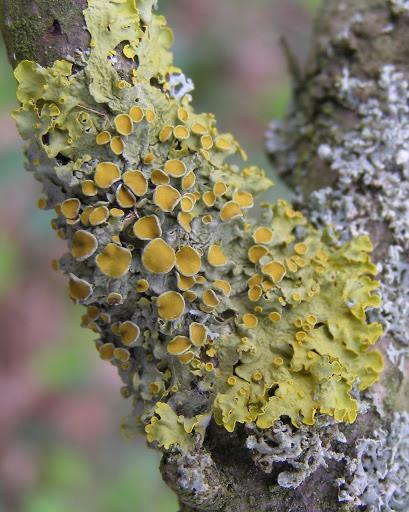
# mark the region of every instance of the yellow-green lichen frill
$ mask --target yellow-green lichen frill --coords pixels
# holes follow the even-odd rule
[[[58,265],[69,277],[71,298],[87,307],[81,323],[96,332],[99,355],[117,367],[124,382],[123,396],[135,398],[135,412],[129,424],[146,432],[148,440],[164,448],[186,450],[201,439],[210,418],[232,432],[238,423],[255,422],[261,428],[270,428],[279,417],[288,416],[294,425],[313,424],[316,413],[332,415],[337,421],[354,422],[359,405],[351,395],[352,385],[364,389],[376,381],[383,366],[382,356],[371,348],[383,332],[379,324],[366,322],[366,309],[379,306],[375,267],[370,261],[371,243],[366,236],[341,246],[332,233],[317,231],[285,201],[262,205],[262,216],[257,221],[249,215],[255,195],[271,185],[262,170],[251,166],[240,168],[227,162],[230,155],[246,156],[232,135],[219,133],[213,115],[194,113],[188,94],[177,94],[172,84],[185,78],[173,65],[170,51],[173,36],[163,17],[152,14],[153,0],[115,0],[89,0],[85,18],[91,37],[90,53],[80,57],[76,67],[62,59],[46,70],[34,62],[22,61],[16,69],[20,107],[14,114],[21,135],[29,141],[29,168],[43,185],[42,207],[54,208],[56,217],[51,224],[61,238],[68,240],[69,250]],[[114,66],[120,50],[133,68],[128,77],[120,77]]]

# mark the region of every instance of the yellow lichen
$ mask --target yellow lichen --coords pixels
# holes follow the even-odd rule
[[[122,137],[116,136],[112,138],[110,142],[110,147],[112,151],[115,155],[120,155],[123,153],[124,149],[124,144],[121,138]]]
[[[150,108],[148,108],[147,110],[146,108],[145,116],[148,123],[153,123],[156,118],[156,113],[154,109]]]
[[[71,254],[77,261],[82,261],[88,258],[93,255],[97,248],[98,244],[95,236],[87,231],[79,230],[74,233],[71,250]]]
[[[118,305],[123,303],[123,297],[120,293],[116,292],[110,292],[106,298],[107,303],[110,305]]]
[[[257,244],[269,244],[273,239],[273,233],[270,227],[260,226],[255,231],[253,236],[254,240]]]
[[[165,125],[161,130],[159,133],[159,139],[161,143],[165,142],[170,138],[173,133],[173,127],[170,125]]]
[[[178,289],[182,291],[186,291],[192,288],[195,284],[195,279],[192,277],[188,277],[181,274],[177,274],[177,285]]]
[[[217,306],[220,302],[217,296],[214,292],[213,290],[209,289],[204,291],[202,299],[203,299],[203,303],[207,306],[212,308]]]
[[[164,171],[169,175],[176,178],[183,177],[186,173],[186,167],[182,160],[173,159],[168,161],[167,161],[164,166]]]
[[[247,314],[243,315],[242,321],[245,326],[250,329],[254,329],[258,324],[258,320],[256,316],[250,313],[245,313]]]
[[[145,195],[147,191],[148,187],[148,182],[144,175],[141,171],[137,170],[129,170],[124,173],[123,177],[123,181],[127,186],[136,196],[141,197]]]
[[[216,197],[219,197],[224,195],[227,191],[227,185],[223,182],[218,182],[214,184],[213,191]]]
[[[121,185],[117,188],[115,195],[118,205],[125,209],[134,207],[136,203],[136,199],[134,195],[125,186]]]
[[[171,321],[175,320],[179,318],[183,315],[185,308],[185,302],[183,296],[177,292],[171,291],[164,293],[158,297],[157,301],[158,313],[160,317],[164,320]]]
[[[182,140],[188,139],[190,137],[190,133],[188,129],[184,126],[183,125],[179,125],[174,128],[173,133],[175,137],[176,138]]]
[[[194,173],[192,172],[190,172],[183,176],[181,184],[183,190],[187,190],[191,188],[195,185],[196,181],[196,177]]]
[[[99,347],[99,353],[102,360],[109,361],[113,359],[114,355],[114,345],[111,343],[105,343]]]
[[[229,282],[225,280],[215,280],[213,283],[213,287],[217,289],[218,290],[222,291],[222,292],[226,297],[230,296],[232,290],[231,286]]]
[[[262,296],[263,292],[263,290],[261,286],[253,286],[255,287],[251,287],[248,292],[248,296],[250,301],[255,302],[259,301]]]
[[[203,135],[200,140],[201,140],[201,144],[204,150],[210,150],[213,146],[214,144],[213,139],[210,135],[206,134],[207,135]]]
[[[167,212],[172,212],[178,203],[181,197],[181,195],[178,190],[173,187],[169,185],[160,185],[156,187],[153,197],[154,204],[158,206],[162,211]]]
[[[68,219],[74,219],[78,216],[81,204],[79,200],[75,198],[71,198],[64,201],[61,206],[61,211],[65,218]]]
[[[166,173],[159,169],[155,169],[154,171],[153,169],[151,176],[151,180],[154,185],[165,185],[169,183],[170,179],[168,175]]]
[[[146,165],[150,165],[154,163],[156,158],[154,154],[155,153],[149,152],[143,156],[143,163]]]
[[[189,246],[183,246],[177,251],[176,256],[176,267],[181,274],[187,277],[191,277],[197,274],[201,269],[201,256],[196,250]]]
[[[195,322],[189,325],[189,333],[190,339],[193,345],[198,346],[202,346],[205,342],[207,338],[207,329],[205,325],[200,323]]]
[[[107,131],[103,131],[98,134],[96,138],[96,143],[99,145],[104,145],[110,143],[111,139],[111,134]]]
[[[241,208],[252,208],[254,205],[254,200],[253,196],[250,192],[242,191],[236,191],[233,195],[233,201],[237,203]]]
[[[129,114],[121,114],[117,116],[116,116],[114,121],[117,132],[122,135],[127,136],[131,134],[133,130],[133,121]]]
[[[96,186],[94,181],[90,180],[86,180],[82,182],[81,186],[82,192],[85,196],[90,197],[95,196],[98,192],[98,190]]]
[[[124,215],[124,211],[121,209],[115,208],[111,208],[110,212],[110,216],[116,219],[122,218]]]
[[[140,123],[144,118],[144,114],[145,116],[143,109],[138,106],[132,106],[129,112],[129,115],[133,122],[136,123]]]
[[[107,221],[108,217],[109,217],[110,213],[107,207],[105,206],[99,206],[92,210],[89,215],[89,221],[90,225],[95,226],[100,225]]]
[[[191,225],[192,217],[190,213],[182,212],[180,212],[177,217],[178,222],[183,229],[190,234],[191,230]]]
[[[281,318],[281,314],[277,312],[274,311],[269,314],[269,319],[273,322],[278,322]]]
[[[218,136],[215,141],[216,146],[219,150],[224,151],[228,151],[232,149],[233,141],[232,142],[232,137],[228,134],[227,134],[223,136]]]
[[[184,336],[177,336],[171,340],[168,344],[167,346],[167,350],[170,354],[175,355],[181,355],[188,351],[192,345],[190,339]]]
[[[145,279],[141,279],[137,281],[136,286],[136,291],[140,293],[143,293],[149,290],[149,282]]]
[[[250,261],[251,262],[255,264],[259,262],[262,258],[268,254],[268,249],[260,245],[256,245],[249,248],[248,253],[248,257]]]
[[[94,178],[96,185],[101,188],[104,189],[111,187],[113,183],[117,182],[120,178],[121,174],[119,168],[116,164],[108,162],[102,162],[97,165]]]
[[[184,212],[191,212],[193,209],[195,204],[191,197],[185,196],[183,196],[180,201],[180,207],[183,213]]]
[[[74,301],[79,302],[84,301],[88,299],[92,293],[92,287],[90,283],[71,274],[69,281],[69,288],[70,296]]]
[[[190,302],[194,302],[197,298],[197,294],[196,293],[189,290],[183,293],[183,297],[184,297],[186,301]]]
[[[81,222],[84,226],[88,226],[89,224],[89,218],[90,214],[93,210],[93,207],[88,205],[80,215],[80,218]]]
[[[138,326],[134,322],[130,321],[122,322],[118,328],[118,332],[121,337],[121,342],[126,346],[130,347],[134,345],[137,341],[140,335],[140,330]]]
[[[285,267],[281,262],[277,261],[271,261],[262,267],[262,272],[270,277],[274,283],[278,283],[282,280],[286,273],[286,271]]]
[[[179,107],[177,110],[177,116],[179,120],[183,122],[187,122],[189,119],[189,113],[187,109],[182,107]]]
[[[142,262],[145,268],[152,273],[163,274],[170,272],[176,264],[176,258],[174,249],[170,246],[161,238],[156,238],[149,243],[145,248],[142,255]]]
[[[233,201],[228,201],[230,202],[225,203],[220,212],[220,218],[222,222],[226,222],[231,220],[242,216],[243,214],[239,204]]]
[[[213,244],[209,248],[207,255],[207,257],[209,264],[215,267],[220,267],[226,265],[228,261],[228,257],[225,255],[221,246]]]
[[[47,199],[44,197],[42,197],[38,199],[37,204],[37,208],[42,209],[46,209],[47,205]]]
[[[307,245],[304,243],[299,243],[294,246],[294,248],[295,252],[299,255],[302,255],[306,254],[307,250]]]
[[[113,278],[120,278],[128,273],[133,254],[126,248],[122,247],[110,242],[96,258],[96,263],[101,272],[107,276]]]
[[[133,231],[136,237],[142,240],[152,240],[161,237],[162,233],[161,225],[157,216],[155,215],[152,215],[143,217],[136,222],[133,227]]]
[[[119,348],[115,348],[113,352],[113,357],[118,360],[122,362],[125,362],[129,361],[130,357],[130,353],[127,349]]]
[[[181,363],[186,365],[187,364],[191,362],[194,357],[194,353],[189,351],[184,354],[177,357]]]
[[[206,191],[203,195],[202,197],[203,201],[207,207],[213,207],[216,201],[216,196],[213,191]]]

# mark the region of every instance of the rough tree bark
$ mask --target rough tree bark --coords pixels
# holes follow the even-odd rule
[[[294,106],[286,122],[272,125],[268,138],[268,146],[273,163],[286,181],[298,190],[300,207],[319,225],[330,221],[347,237],[358,232],[369,232],[375,244],[375,259],[380,265],[385,304],[379,315],[389,328],[381,343],[387,365],[380,382],[362,397],[363,408],[354,425],[319,424],[296,433],[284,429],[270,438],[271,443],[262,452],[260,434],[240,426],[233,435],[214,424],[208,428],[203,449],[186,455],[164,454],[161,467],[164,479],[180,498],[181,512],[213,511],[238,512],[262,511],[324,512],[362,510],[409,510],[408,471],[403,460],[409,456],[409,447],[403,436],[409,436],[408,403],[409,396],[408,335],[397,324],[408,311],[408,202],[409,136],[404,127],[409,114],[406,104],[409,97],[409,8],[404,1],[372,0],[327,0],[319,14],[310,61],[305,72],[295,78]],[[48,67],[57,58],[71,58],[79,49],[86,51],[89,41],[82,14],[86,0],[1,0],[2,29],[11,64],[30,59]],[[280,486],[280,475],[287,471],[300,474],[299,486]],[[281,447],[285,454],[295,445],[298,453],[280,458],[273,449]],[[116,64],[125,76],[127,70],[125,60]]]

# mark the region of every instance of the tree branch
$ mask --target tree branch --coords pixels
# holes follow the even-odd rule
[[[71,298],[89,307],[84,320],[98,335],[97,348],[102,358],[111,360],[124,380],[123,396],[135,398],[135,409],[127,429],[143,431],[164,452],[161,468],[165,481],[178,494],[183,512],[210,511],[238,512],[285,510],[292,512],[359,510],[376,502],[376,509],[404,510],[407,494],[408,382],[401,372],[408,338],[400,330],[397,312],[406,304],[395,297],[408,292],[405,223],[407,174],[406,133],[392,133],[406,112],[399,92],[408,92],[395,71],[404,71],[407,13],[386,0],[350,2],[328,1],[318,23],[315,50],[303,82],[297,83],[295,111],[283,125],[273,128],[268,141],[272,157],[283,176],[304,193],[303,207],[316,225],[335,224],[345,239],[367,230],[373,236],[377,261],[388,263],[382,268],[384,300],[381,320],[390,322],[388,335],[382,340],[382,350],[390,359],[381,382],[371,391],[362,391],[375,381],[382,366],[376,352],[366,352],[379,335],[377,323],[366,323],[365,308],[376,306],[367,238],[354,238],[350,245],[340,245],[331,230],[317,231],[286,203],[268,207],[262,220],[241,219],[255,194],[267,185],[262,173],[251,166],[241,172],[225,161],[229,154],[240,151],[232,136],[219,134],[210,117],[195,114],[189,103],[189,82],[172,65],[168,49],[170,36],[161,19],[151,15],[152,0],[138,0],[136,12],[131,2],[105,3],[101,0],[89,0],[85,20],[81,14],[86,2],[2,0],[3,33],[13,67],[26,58],[47,67],[62,58],[74,63],[73,68],[59,63],[49,70],[25,61],[16,68],[21,106],[16,115],[21,134],[29,141],[28,167],[44,185],[43,204],[56,210],[55,230],[70,241],[70,251],[59,264],[69,277]],[[378,162],[385,173],[399,179],[401,196],[379,184]],[[151,259],[145,233],[161,237],[160,248]],[[248,258],[254,237],[266,251],[266,259]],[[185,203],[177,216],[168,202],[182,192]],[[369,140],[373,150],[365,161],[356,161]],[[399,68],[379,76],[378,69],[390,64]],[[169,180],[174,188],[161,198],[159,193]],[[309,193],[326,184],[331,188],[309,197]],[[189,175],[196,188],[178,183]],[[177,251],[179,277],[172,274]],[[307,265],[301,255],[315,250]],[[174,312],[183,301],[183,314]],[[136,220],[142,218],[148,223],[144,228]],[[307,356],[301,350],[311,342]],[[201,277],[196,276],[198,258]]]

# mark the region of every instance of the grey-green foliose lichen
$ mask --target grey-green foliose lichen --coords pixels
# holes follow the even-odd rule
[[[356,506],[363,507],[370,512],[386,512],[405,511],[409,510],[409,415],[405,413],[395,413],[389,429],[376,431],[373,438],[359,439],[357,443],[357,453],[356,457],[348,459],[346,476],[338,481],[340,488],[340,501],[352,503]]]
[[[275,472],[281,463],[281,469],[277,477],[277,482],[281,487],[295,489],[300,485],[320,467],[327,467],[329,461],[345,461],[343,450],[337,448],[341,443],[342,449],[347,442],[346,436],[340,431],[333,419],[326,416],[320,416],[313,428],[305,425],[300,428],[296,429],[280,420],[268,431],[263,431],[250,424],[247,428],[249,434],[247,438],[246,444],[257,467],[267,474]]]
[[[241,168],[228,162],[232,155],[247,156],[232,135],[219,133],[212,114],[195,114],[190,102],[191,84],[172,63],[172,34],[163,17],[152,13],[152,1],[118,0],[89,0],[84,16],[91,36],[90,51],[82,56],[82,66],[74,71],[70,63],[60,59],[49,69],[25,60],[16,69],[20,107],[14,114],[21,134],[28,141],[29,168],[42,183],[45,191],[38,205],[56,210],[53,227],[70,248],[57,265],[68,275],[71,299],[88,307],[82,323],[97,333],[96,347],[101,357],[116,366],[124,382],[123,395],[134,399],[134,413],[130,416],[126,431],[145,431],[148,441],[168,450],[186,451],[201,443],[210,419],[231,432],[240,424],[254,422],[259,429],[269,429],[282,417],[288,417],[294,427],[313,425],[317,414],[332,416],[337,422],[355,422],[359,404],[351,393],[353,385],[365,390],[376,381],[384,365],[380,353],[371,349],[382,333],[381,324],[367,321],[366,309],[379,307],[377,268],[370,260],[372,245],[368,236],[358,236],[343,245],[334,230],[317,230],[286,201],[263,205],[260,219],[250,215],[255,195],[270,185],[263,171],[251,165]],[[132,78],[125,80],[118,75],[115,65],[119,50],[132,63]]]

